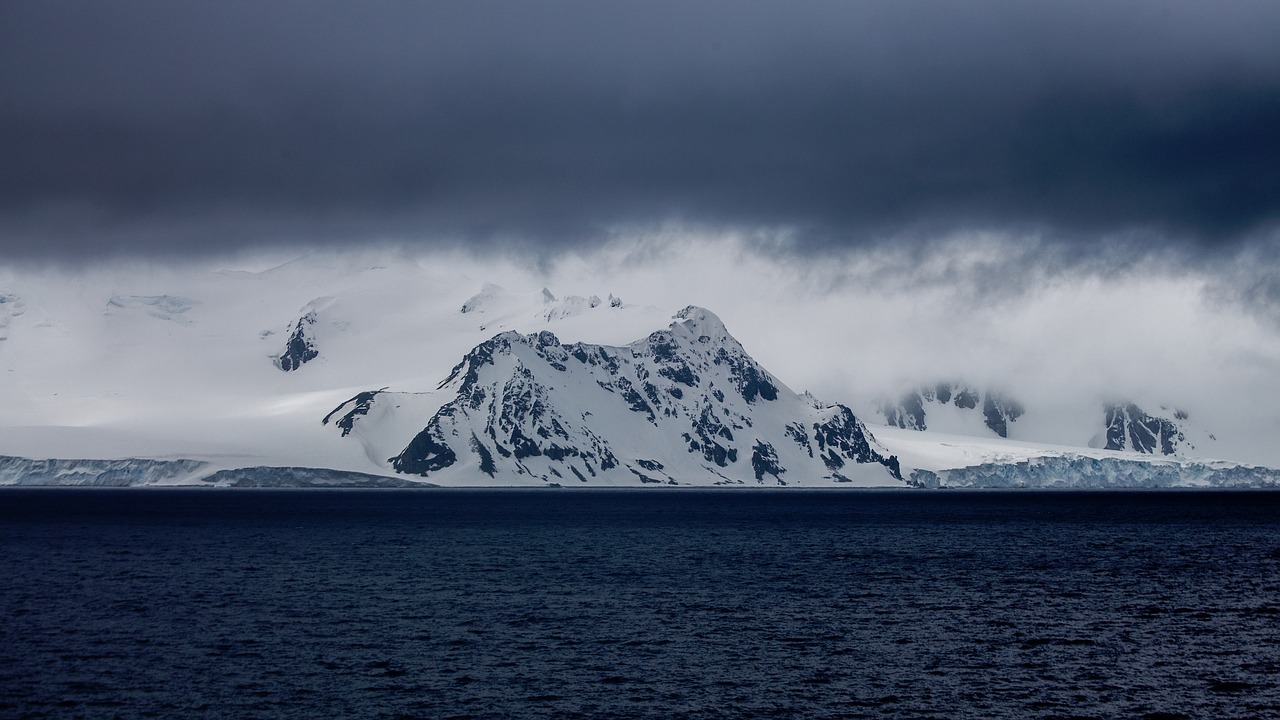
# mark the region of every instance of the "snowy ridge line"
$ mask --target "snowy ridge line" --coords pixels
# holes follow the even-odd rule
[[[158,486],[262,488],[375,488],[436,487],[430,483],[394,477],[322,468],[257,466],[216,470],[208,461],[189,459],[163,460],[136,458],[112,459],[33,459],[11,456],[0,456],[0,487],[137,487]]]
[[[1255,466],[1193,462],[1166,462],[1134,459],[1098,458],[1079,455],[1036,457],[1012,463],[987,463],[979,465],[938,471],[917,470],[910,474],[909,482],[916,487],[929,488],[1272,488],[1280,488],[1280,470]]]
[[[563,482],[606,485],[665,484],[817,485],[847,483],[874,486],[904,486],[899,463],[846,406],[817,404],[796,394],[754,360],[712,312],[691,305],[676,313],[670,326],[623,346],[562,342],[549,330],[526,335],[507,330],[474,347],[437,388],[453,398],[420,420],[419,430],[388,462],[395,473],[427,477],[449,484],[559,484]],[[329,412],[322,424],[337,416],[342,438],[353,434],[362,441],[386,436],[382,423],[400,414],[385,406],[401,396],[366,390]],[[407,423],[399,419],[392,424],[396,432]]]

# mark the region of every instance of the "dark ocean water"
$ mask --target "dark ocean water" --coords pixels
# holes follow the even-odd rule
[[[1280,718],[1280,493],[705,491],[426,491],[4,490],[0,497],[0,717],[366,718],[531,717],[1063,718]]]

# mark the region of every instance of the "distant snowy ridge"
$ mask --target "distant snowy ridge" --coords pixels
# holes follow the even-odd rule
[[[511,293],[501,286],[485,282],[480,291],[466,300],[459,309],[462,314],[479,316],[483,321],[482,328],[500,329],[508,326],[514,321],[528,319],[527,315],[529,307],[536,307],[533,317],[544,322],[551,322],[584,315],[594,310],[609,310],[623,307],[622,300],[610,293],[606,301],[595,295],[585,297],[574,295],[559,297],[546,288],[533,295],[520,295]]]
[[[690,306],[679,313],[670,327],[623,347],[562,343],[551,333],[502,333],[470,351],[438,389],[452,396],[389,463],[395,472],[461,482],[500,484],[556,483],[591,484],[843,484],[903,486],[898,464],[846,406],[815,406],[811,398],[794,394],[747,354],[713,313]],[[371,409],[391,393],[369,391],[358,395],[328,414],[345,437],[358,429],[364,437],[379,435],[378,426],[366,427]]]
[[[128,296],[116,295],[109,299],[104,314],[111,315],[141,313],[157,319],[168,321],[181,325],[190,325],[192,321],[187,314],[198,302],[184,297],[169,295],[141,296]]]
[[[939,471],[915,470],[910,477],[911,484],[925,488],[1192,488],[1280,488],[1280,470],[1269,468],[1221,463],[1210,464],[1194,462],[1158,461],[1090,457],[1079,455],[1037,457],[1014,463],[992,463]]]

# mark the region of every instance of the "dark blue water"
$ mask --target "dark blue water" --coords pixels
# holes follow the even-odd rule
[[[1027,493],[752,491],[185,491],[5,490],[0,496],[0,717],[226,717],[443,718],[447,717],[1172,718],[1280,717],[1280,493]]]

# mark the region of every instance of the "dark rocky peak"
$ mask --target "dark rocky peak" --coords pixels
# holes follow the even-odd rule
[[[320,344],[317,338],[317,330],[320,325],[320,315],[334,305],[335,299],[327,296],[314,299],[302,308],[297,319],[289,325],[286,331],[286,341],[284,351],[272,357],[274,364],[283,371],[288,372],[296,370],[320,356]],[[263,337],[271,336],[271,332],[264,332]]]
[[[276,365],[280,370],[287,372],[299,369],[304,364],[318,357],[319,351],[315,336],[314,329],[317,322],[317,317],[315,309],[310,309],[295,321],[289,330],[285,347],[282,353],[273,358]]]
[[[893,477],[902,480],[899,462],[896,456],[880,454],[872,445],[874,439],[863,424],[847,406],[833,405],[830,416],[826,421],[813,424],[814,438],[817,452],[828,468],[837,473],[847,462],[860,463],[879,463],[885,466]]]
[[[1021,403],[996,392],[988,392],[983,402],[984,421],[987,427],[1001,437],[1008,437],[1008,424],[1015,421],[1025,413],[1025,409]]]
[[[884,419],[886,425],[898,427],[904,429],[927,430],[927,421],[922,394],[918,391],[911,391],[904,394],[896,401],[883,400],[877,406],[877,411]]]
[[[1183,411],[1162,406],[1161,410],[1168,416],[1152,415],[1143,410],[1134,401],[1107,403],[1104,408],[1105,450],[1127,450],[1147,454],[1174,455],[1182,447],[1193,449],[1186,436],[1182,423],[1189,419],[1188,414]]]
[[[976,410],[981,407],[984,425],[999,437],[1008,437],[1009,425],[1023,415],[1025,410],[1021,403],[998,392],[989,390],[983,391],[961,382],[939,382],[908,391],[896,400],[879,402],[877,409],[888,425],[922,431],[929,429],[928,413],[930,408],[953,406],[961,410]]]
[[[336,418],[335,426],[341,429],[341,436],[345,437],[351,433],[359,417],[367,416],[374,403],[376,396],[386,391],[385,387],[376,391],[364,391],[344,402],[332,410],[322,421],[322,425],[328,425],[330,421]]]

